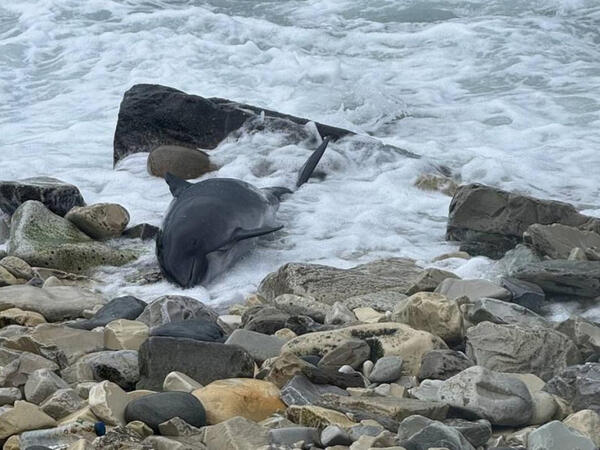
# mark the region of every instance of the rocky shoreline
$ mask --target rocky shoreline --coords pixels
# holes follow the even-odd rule
[[[527,197],[482,185],[457,185],[443,174],[420,179],[420,186],[454,194],[448,215],[447,240],[460,242],[460,252],[438,256],[437,261],[483,255],[498,259],[499,282],[462,278],[441,268],[421,267],[408,258],[389,258],[346,269],[303,263],[288,263],[263,279],[254,295],[222,312],[187,296],[161,296],[147,303],[131,296],[109,299],[100,294],[89,270],[102,265],[124,265],[138,257],[141,239],[152,239],[156,229],[145,223],[128,228],[130,215],[120,204],[87,205],[76,187],[52,178],[0,182],[0,208],[8,219],[0,229],[0,242],[7,239],[7,253],[0,258],[0,441],[4,449],[170,449],[328,449],[332,450],[519,449],[535,450],[596,449],[600,446],[600,324],[577,316],[553,323],[546,311],[557,300],[597,305],[600,298],[600,219],[581,215],[572,205]],[[181,145],[181,142],[160,142],[156,132],[146,140],[157,145]]]

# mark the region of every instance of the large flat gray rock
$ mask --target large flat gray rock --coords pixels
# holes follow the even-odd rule
[[[573,227],[556,223],[549,225],[533,224],[528,228],[524,234],[524,241],[528,243],[538,250],[541,254],[546,255],[553,259],[568,259],[571,250],[575,248],[580,248],[584,250],[592,247],[596,247],[600,248],[600,234],[590,231],[586,231]]]
[[[600,290],[600,261],[586,261],[552,260],[529,264],[516,271],[513,276],[518,279],[534,283],[540,286],[546,294],[551,294],[568,295],[592,298],[598,297]]]

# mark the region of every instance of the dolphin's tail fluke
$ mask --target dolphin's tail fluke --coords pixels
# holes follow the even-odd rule
[[[309,179],[321,158],[322,157],[330,139],[329,137],[325,137],[322,142],[320,146],[314,151],[305,163],[302,168],[299,174],[296,184],[297,189]]]

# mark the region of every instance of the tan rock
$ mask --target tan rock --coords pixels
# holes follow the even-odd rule
[[[20,258],[13,256],[6,256],[0,260],[0,265],[6,269],[16,278],[21,279],[28,280],[34,277],[34,273],[32,267],[26,262]]]
[[[23,401],[16,401],[13,408],[8,408],[4,410],[0,410],[0,440],[5,439],[12,435],[18,434],[25,431],[47,428],[56,426],[56,421],[51,417],[46,414],[36,405]]]
[[[216,425],[208,426],[202,428],[201,440],[209,450],[256,450],[269,444],[268,429],[242,417],[236,417]],[[194,447],[199,449],[201,447]]]
[[[93,445],[86,440],[84,439],[80,439],[68,447],[67,450],[93,450]]]
[[[352,310],[356,317],[360,322],[369,323],[378,323],[381,319],[385,317],[385,314],[381,313],[370,307],[360,307]]]
[[[452,252],[443,254],[436,257],[432,259],[432,262],[436,262],[448,259],[455,258],[466,259],[470,259],[471,255],[469,253],[462,251],[458,251],[456,252]]]
[[[187,392],[189,393],[195,390],[202,388],[202,384],[199,383],[190,377],[181,372],[173,371],[166,376],[163,383],[163,391],[174,392]]]
[[[42,287],[45,288],[61,286],[65,286],[66,284],[55,276],[51,276],[45,280]]]
[[[137,420],[130,422],[126,425],[126,428],[132,431],[138,435],[143,438],[150,436],[154,434],[153,430],[147,425],[143,422]]]
[[[568,417],[562,421],[567,426],[580,432],[591,439],[597,447],[600,447],[600,415],[594,411],[589,409],[581,410],[568,416]]]
[[[21,450],[20,441],[20,437],[16,435],[12,435],[14,436],[9,437],[4,444],[3,449],[4,450]]]
[[[100,419],[109,425],[125,425],[124,413],[126,406],[130,400],[126,392],[117,385],[109,381],[103,381],[92,388],[89,393],[89,405],[92,412]]]
[[[99,419],[91,410],[90,406],[85,406],[85,407],[61,419],[58,423],[59,425],[63,425],[76,422],[89,422],[94,423],[98,421]]]
[[[285,344],[282,349],[282,353],[289,352],[302,356],[316,353],[323,355],[332,350],[351,338],[368,339],[371,347],[376,349],[376,359],[385,356],[400,356],[404,361],[404,369],[408,375],[417,375],[423,354],[435,349],[446,349],[447,345],[438,337],[428,332],[414,329],[406,324],[385,322],[384,323],[357,325],[334,330],[305,334],[293,339]]]
[[[218,317],[217,322],[229,335],[235,330],[241,327],[241,315],[231,314],[225,314],[227,315],[222,315]]]
[[[136,390],[129,392],[127,392],[127,396],[129,401],[132,401],[137,399],[151,394],[155,394],[156,392],[151,390],[139,389],[141,390]]]
[[[273,383],[279,388],[281,388],[298,373],[302,372],[303,368],[310,367],[311,365],[294,354],[287,352],[288,353],[283,353],[278,357],[270,359],[264,362],[261,369],[267,373],[264,379]]]
[[[463,322],[462,315],[457,302],[449,299],[443,295],[431,292],[420,292],[413,295],[397,306],[392,315],[393,320],[409,325],[416,329],[427,331],[442,338],[445,342],[456,342],[463,338]]]
[[[149,154],[147,162],[147,170],[152,175],[164,178],[167,172],[184,179],[195,179],[215,168],[210,162],[209,155],[198,149],[185,147],[177,145],[160,145]]]
[[[2,266],[0,266],[0,286],[7,286],[12,285],[21,284],[16,277],[13,276],[7,269]]]
[[[19,308],[10,308],[0,312],[0,328],[13,324],[31,327],[33,327],[46,322],[45,318],[41,314],[31,311],[25,311]]]
[[[113,350],[138,350],[142,343],[148,338],[149,332],[149,328],[145,323],[137,321],[123,319],[119,319],[111,322],[106,325],[104,331],[104,344],[105,348]]]
[[[425,191],[438,191],[448,196],[453,196],[456,192],[458,188],[458,184],[453,180],[446,176],[430,173],[425,173],[420,175],[415,182],[414,185],[418,188]]]
[[[64,217],[78,227],[82,231],[94,239],[106,239],[120,236],[129,222],[130,217],[128,211],[122,205],[107,203],[100,203],[81,207],[73,207]]]
[[[340,412],[318,406],[310,405],[293,405],[287,408],[286,413],[287,418],[298,425],[310,427],[324,428],[330,425],[338,426],[342,428],[347,428],[357,424],[352,421],[345,415]]]
[[[544,391],[540,391],[532,393],[533,409],[533,413],[529,425],[540,425],[551,421],[555,415],[558,407],[554,399],[554,396]]]
[[[258,422],[268,417],[279,410],[285,410],[286,406],[281,400],[279,388],[271,382],[255,379],[231,378],[213,382],[202,388],[191,393],[201,401],[205,409],[208,424],[216,424],[237,416],[246,418]]]
[[[533,374],[511,373],[505,372],[504,374],[511,377],[521,380],[528,388],[531,394],[533,394],[542,390],[546,383],[542,379],[537,376]]]
[[[104,338],[102,332],[90,331],[73,328],[57,324],[43,324],[37,326],[34,331],[30,334],[30,338],[35,341],[46,346],[54,345],[65,355],[69,364],[75,363],[80,357],[90,353],[100,351],[104,349]]]
[[[288,328],[283,328],[281,329],[276,331],[274,335],[279,338],[285,341],[286,342],[298,336],[295,332]]]

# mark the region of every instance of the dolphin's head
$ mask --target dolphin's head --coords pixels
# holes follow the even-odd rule
[[[168,280],[173,282],[185,288],[190,288],[199,284],[204,280],[208,271],[208,260],[203,249],[202,243],[198,241],[196,234],[184,227],[168,227],[168,225],[160,230],[157,237],[156,248],[157,257],[162,271]]]

